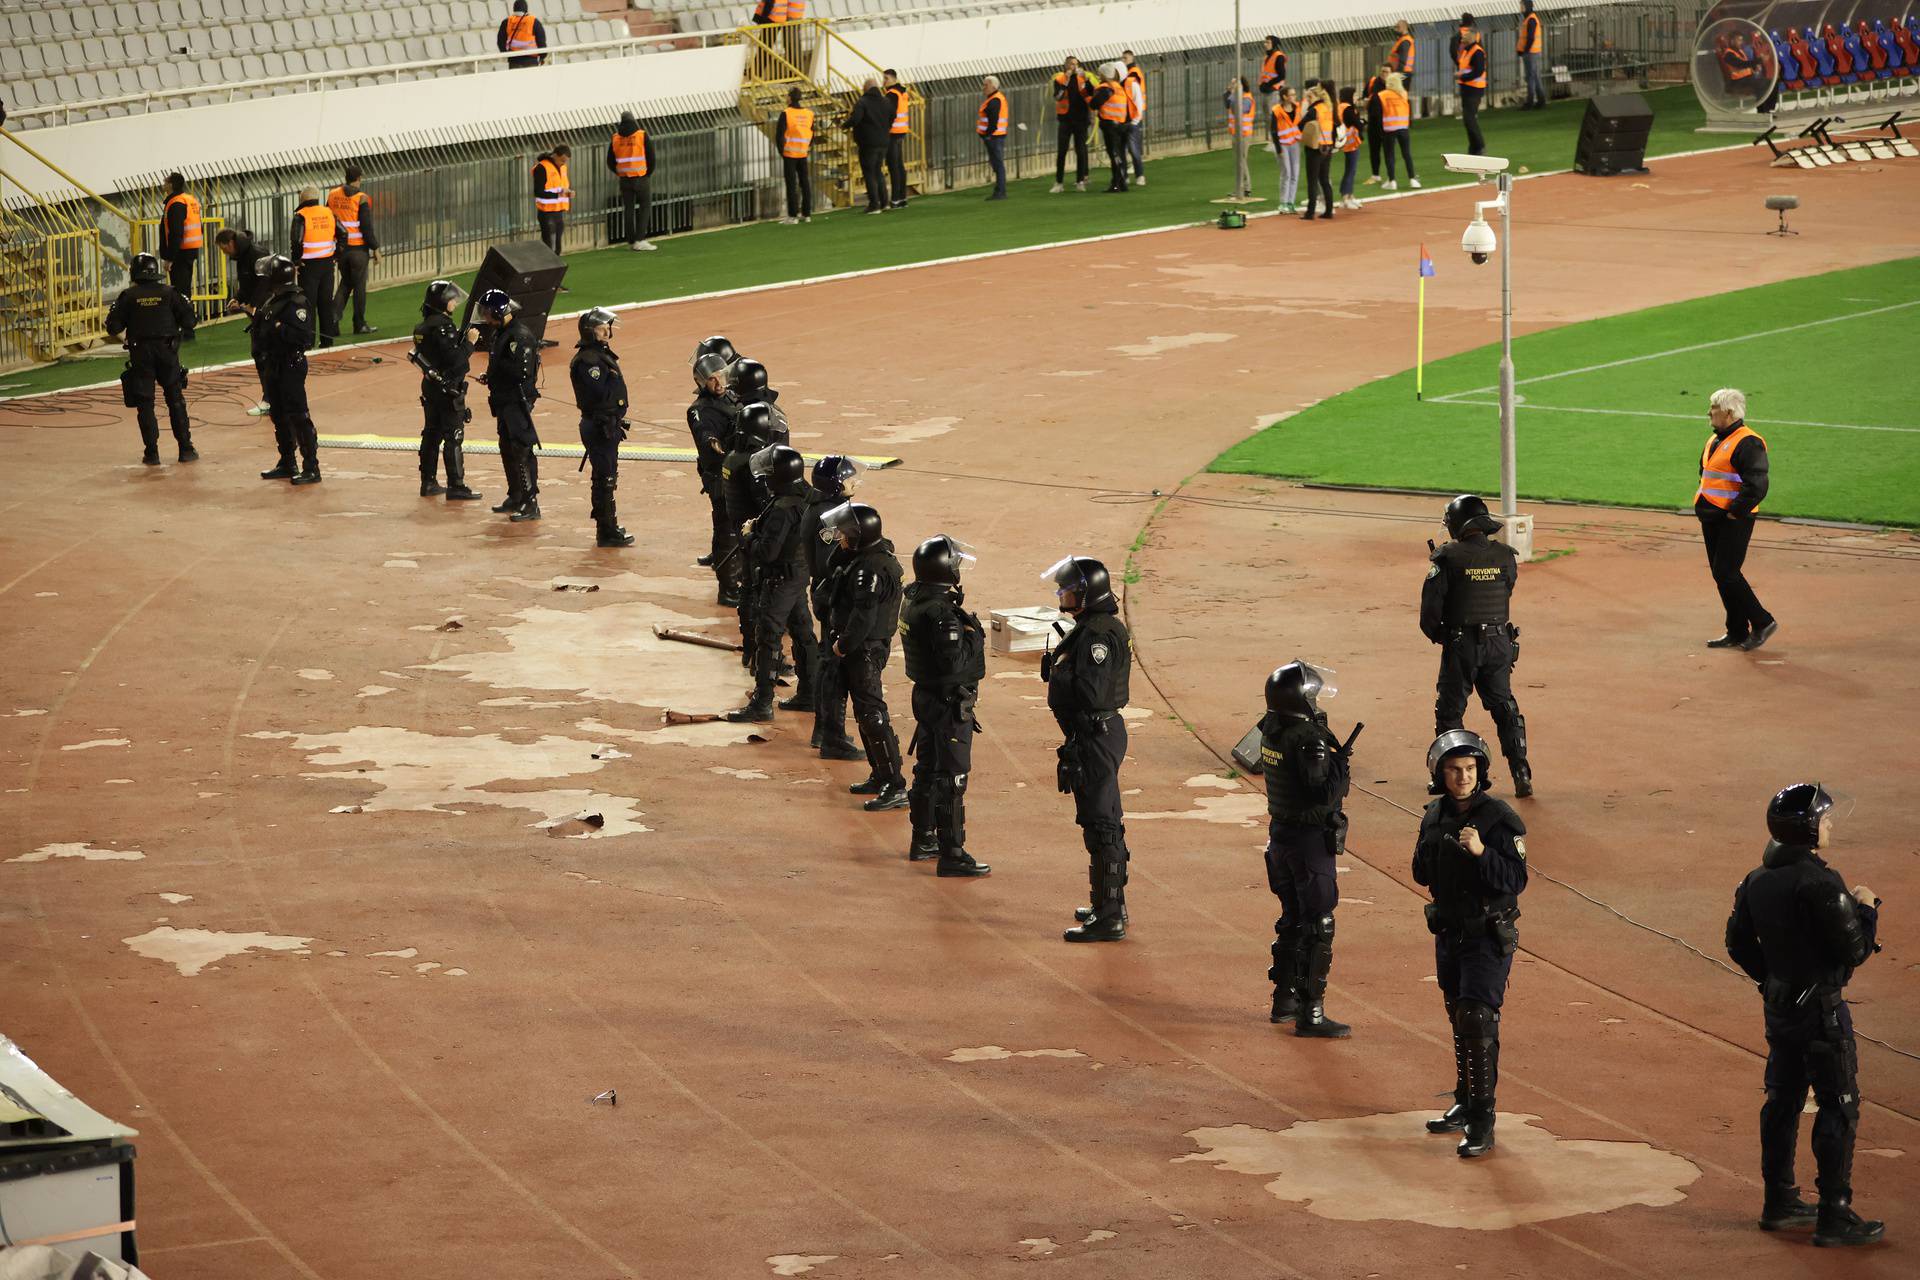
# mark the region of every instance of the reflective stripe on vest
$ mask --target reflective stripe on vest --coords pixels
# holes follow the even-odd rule
[[[1280,145],[1287,146],[1298,144],[1301,140],[1301,133],[1296,119],[1282,103],[1276,103],[1272,110],[1275,128]]]
[[[357,192],[350,196],[345,193],[344,188],[334,188],[327,193],[326,204],[346,238],[348,247],[362,247],[364,241],[360,226],[360,208],[367,199],[364,193]]]
[[[174,204],[179,203],[184,207],[185,211],[180,240],[176,247],[182,249],[198,249],[203,247],[204,237],[200,204],[195,196],[182,192],[172,196],[165,202],[169,211]]]
[[[1054,74],[1052,83],[1057,89],[1063,86],[1067,86],[1069,94],[1079,94],[1085,97],[1086,89],[1086,78],[1077,71],[1070,81],[1065,72]],[[1066,94],[1055,98],[1056,117],[1068,115],[1069,101]]]
[[[772,20],[776,24],[801,21],[805,18],[806,0],[775,0],[771,14]]]
[[[1458,72],[1457,81],[1460,87],[1466,88],[1485,89],[1487,85],[1487,78],[1484,68],[1476,75],[1470,70],[1474,53],[1482,51],[1482,46],[1476,43],[1470,46],[1463,44],[1458,54]]]
[[[1109,95],[1099,108],[1099,115],[1103,121],[1113,123],[1123,123],[1128,120],[1130,109],[1130,102],[1125,86],[1117,81],[1102,81],[1102,87],[1109,91]]]
[[[1408,98],[1403,94],[1388,89],[1381,92],[1379,96],[1382,106],[1382,123],[1383,131],[1395,131],[1408,129],[1410,122],[1410,106]]]
[[[1390,62],[1397,57],[1401,58],[1400,70],[1403,75],[1411,74],[1415,64],[1416,53],[1414,39],[1409,35],[1404,35],[1397,38],[1389,57]]]
[[[998,101],[998,117],[991,131],[992,136],[1004,136],[1008,129],[1008,102],[1004,93],[996,92],[984,99],[979,110],[975,131],[982,136],[987,136],[989,132],[987,109],[988,104]]]
[[[1138,121],[1143,120],[1146,112],[1147,96],[1144,75],[1136,66],[1128,69],[1125,79],[1128,91],[1131,108],[1130,120]]]
[[[647,176],[649,171],[646,159],[646,136],[644,130],[636,130],[632,135],[613,134],[611,141],[617,175],[622,178],[635,178]]]
[[[1331,146],[1334,139],[1335,112],[1330,102],[1324,101],[1316,101],[1312,108],[1320,127],[1322,135],[1322,145]]]
[[[1517,52],[1521,54],[1536,54],[1542,51],[1542,39],[1540,21],[1536,15],[1528,14],[1523,20],[1520,30]]]
[[[311,205],[298,210],[302,220],[303,228],[301,257],[303,261],[327,259],[334,257],[336,246],[336,223],[332,211],[323,205]]]
[[[570,197],[564,193],[568,183],[567,164],[552,160],[540,160],[535,168],[545,170],[542,180],[542,189],[557,192],[554,196],[535,196],[536,209],[543,212],[558,212],[570,209]]]
[[[1235,136],[1252,138],[1254,130],[1254,99],[1249,93],[1241,96],[1240,109],[1237,114],[1229,107],[1227,122],[1230,136]]]
[[[1723,437],[1714,434],[1703,448],[1700,484],[1695,496],[1697,501],[1703,498],[1712,505],[1721,509],[1728,509],[1739,494],[1743,483],[1741,475],[1733,469],[1733,453],[1740,443],[1748,438],[1760,439],[1764,449],[1765,441],[1743,423]]]
[[[907,93],[904,87],[897,86],[885,91],[894,100],[895,114],[890,132],[894,135],[903,135],[909,132],[909,106]]]
[[[520,14],[507,17],[507,51],[514,52],[537,48],[534,28],[536,20],[531,14]]]
[[[783,114],[785,122],[783,137],[782,155],[787,158],[806,158],[809,154],[813,134],[814,112],[807,108],[787,107]]]
[[[1361,132],[1360,125],[1346,126],[1345,142],[1341,144],[1342,153],[1350,153],[1358,150],[1360,144]],[[1356,120],[1359,114],[1356,109]]]
[[[1266,54],[1263,60],[1261,75],[1263,81],[1275,78],[1278,74],[1278,65],[1285,57],[1284,51],[1277,49]]]

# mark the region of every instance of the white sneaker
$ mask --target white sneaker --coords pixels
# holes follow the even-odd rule
[[[1049,194],[1061,194],[1065,189],[1063,184],[1057,182],[1050,187]]]
[[[641,240],[633,243],[632,248],[635,251],[653,251],[657,249],[657,246],[647,240]]]
[[[1147,183],[1147,178],[1143,175],[1138,175],[1133,180],[1133,185],[1144,187]]]
[[[1389,179],[1381,183],[1383,191],[1391,192],[1398,189],[1397,180]]]
[[[1077,181],[1075,185],[1076,192],[1086,192],[1088,188],[1086,180],[1082,179]]]
[[[246,411],[248,415],[254,417],[267,416],[270,412],[270,405],[264,399]]]
[[[790,216],[779,219],[781,225],[796,225],[800,220],[795,217]]]
[[[1416,178],[1410,179],[1409,186],[1413,189],[1421,189],[1422,185],[1420,181]]]

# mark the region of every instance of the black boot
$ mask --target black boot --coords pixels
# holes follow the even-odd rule
[[[1124,895],[1125,850],[1109,849],[1093,852],[1090,879],[1095,900],[1092,917],[1063,933],[1064,940],[1073,943],[1087,943],[1123,940],[1127,934],[1127,918]]]
[[[538,501],[536,496],[527,499],[523,505],[509,516],[510,522],[533,522],[541,519],[542,515]]]
[[[823,733],[818,751],[820,758],[828,760],[853,761],[866,759],[865,753],[843,732],[836,734],[829,730]]]
[[[1455,1020],[1463,1069],[1467,1126],[1456,1153],[1463,1158],[1476,1158],[1490,1152],[1494,1145],[1495,1103],[1497,1080],[1498,1013],[1482,1003],[1463,999],[1456,1007]]]
[[[1865,1245],[1880,1240],[1884,1234],[1884,1223],[1878,1220],[1865,1220],[1852,1209],[1848,1196],[1828,1200],[1823,1198],[1819,1206],[1817,1222],[1812,1239],[1813,1244],[1821,1247]]]
[[[1268,976],[1274,987],[1269,1022],[1277,1024],[1293,1021],[1298,1013],[1297,943],[1296,932],[1292,927],[1282,928],[1276,924],[1276,939],[1271,952],[1272,960]]]
[[[633,536],[616,523],[609,521],[600,525],[597,530],[596,545],[600,547],[625,547],[633,545],[635,541]]]
[[[489,508],[494,514],[509,514],[519,511],[526,501],[524,497],[510,491],[501,503]]]
[[[1468,1109],[1465,1103],[1457,1100],[1441,1115],[1426,1122],[1425,1127],[1429,1134],[1439,1134],[1462,1133],[1466,1130],[1468,1122]]]
[[[1125,939],[1127,932],[1127,924],[1124,909],[1117,909],[1106,915],[1097,915],[1084,923],[1065,931],[1063,937],[1065,941],[1077,943],[1115,941]]]
[[[991,871],[991,866],[977,862],[965,849],[940,852],[936,875],[941,878],[969,878],[988,876]]]
[[[298,474],[293,464],[288,461],[283,461],[270,470],[263,471],[258,474],[262,480],[290,480]]]
[[[799,686],[793,696],[783,700],[778,704],[781,710],[804,713],[814,712],[816,708],[811,682],[802,671]]]
[[[1506,722],[1496,724],[1500,745],[1512,778],[1516,797],[1525,798],[1533,795],[1532,776],[1529,764],[1525,717],[1509,702],[1510,709]]]
[[[863,809],[869,812],[889,811],[908,807],[909,802],[906,788],[902,779],[888,779],[877,793],[863,804]]]
[[[942,855],[939,840],[934,825],[931,800],[925,787],[916,786],[908,792],[911,834],[908,856],[909,861],[917,862],[935,859]]]
[[[430,477],[423,475],[420,486],[419,497],[432,497],[441,495],[446,491],[437,481]]]
[[[1457,1155],[1463,1158],[1477,1158],[1490,1152],[1495,1146],[1495,1121],[1494,1100],[1489,1098],[1474,1100],[1468,1104],[1463,1136],[1456,1149]]]
[[[294,485],[310,485],[322,483],[322,474],[315,468],[302,470],[299,474],[293,477],[290,483]]]
[[[1468,1088],[1465,1044],[1455,1018],[1456,1006],[1453,1001],[1447,1001],[1447,1008],[1452,1029],[1452,1038],[1456,1064],[1456,1082],[1453,1093],[1453,1103],[1441,1116],[1426,1122],[1426,1131],[1433,1134],[1462,1133],[1466,1127]]]
[[[144,450],[142,461],[145,466],[158,466],[162,463],[156,446],[149,446]]]
[[[483,496],[462,484],[454,484],[447,487],[445,495],[447,502],[480,500]]]
[[[1814,1226],[1819,1212],[1818,1206],[1803,1200],[1797,1187],[1788,1186],[1783,1188],[1768,1187],[1758,1225],[1761,1230],[1772,1232],[1788,1229]]]
[[[189,439],[182,439],[178,442],[178,461],[182,463],[191,463],[199,460],[199,454]]]
[[[965,779],[963,774],[957,782],[947,781],[935,793],[936,800],[931,806],[931,815],[936,835],[936,846],[938,858],[937,876],[947,878],[981,877],[990,874],[990,866],[977,862],[965,849],[964,787]]]
[[[748,702],[742,707],[725,713],[725,720],[736,723],[765,723],[774,720],[772,689],[771,681],[757,681],[755,689]]]
[[[1517,762],[1508,761],[1514,789],[1514,793],[1517,798],[1527,798],[1533,795],[1532,775],[1529,764],[1523,759]]]
[[[1324,1009],[1324,996],[1330,972],[1334,923],[1330,915],[1316,921],[1310,920],[1300,929],[1301,939],[1297,953],[1298,978],[1295,1035],[1308,1038],[1348,1038],[1351,1034],[1351,1027],[1327,1016]]]

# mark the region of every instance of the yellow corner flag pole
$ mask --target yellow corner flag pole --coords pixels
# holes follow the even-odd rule
[[[1433,263],[1422,243],[1418,264],[1418,293],[1416,347],[1416,401],[1423,400],[1424,368],[1424,300],[1426,279],[1434,273]]]

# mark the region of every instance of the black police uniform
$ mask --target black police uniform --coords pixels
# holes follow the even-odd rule
[[[261,389],[263,402],[268,397],[270,378],[264,359],[263,330],[255,320],[270,295],[270,287],[262,268],[270,251],[258,243],[251,234],[243,229],[236,229],[236,240],[230,279],[231,296],[228,305],[229,312],[245,307],[253,309],[246,328],[250,336],[250,353]]]
[[[1118,604],[1110,597],[1082,608],[1075,626],[1042,666],[1049,706],[1066,739],[1058,750],[1060,790],[1074,796],[1077,818],[1089,856],[1092,918],[1117,929],[1124,922],[1128,859],[1118,774],[1126,754],[1129,736],[1120,710],[1128,704],[1131,650],[1129,631],[1117,616]]]
[[[470,492],[465,484],[462,447],[465,427],[472,415],[466,404],[467,378],[474,349],[451,314],[434,310],[413,329],[414,354],[423,374],[419,392],[424,418],[419,457],[422,496],[440,492],[436,476],[440,459],[443,454],[448,491],[455,494]]]
[[[1474,792],[1463,811],[1451,796],[1439,796],[1423,812],[1412,861],[1413,880],[1429,889],[1433,901],[1426,908],[1427,924],[1435,938],[1436,976],[1452,1028],[1456,1063],[1455,1107],[1429,1127],[1438,1132],[1461,1131],[1476,1114],[1491,1126],[1498,1072],[1500,1014],[1517,944],[1518,895],[1528,884],[1523,821],[1509,805],[1483,791]],[[1476,857],[1456,841],[1469,825],[1478,832],[1486,853]]]
[[[1525,722],[1511,688],[1511,672],[1518,658],[1518,630],[1509,623],[1509,601],[1517,579],[1517,558],[1510,546],[1475,533],[1446,542],[1433,552],[1422,594],[1420,623],[1423,634],[1443,648],[1435,707],[1435,734],[1462,727],[1469,694],[1476,690],[1496,727],[1501,750],[1521,795],[1530,791]]]
[[[522,323],[512,318],[493,335],[485,378],[488,389],[488,407],[496,419],[499,447],[509,492],[499,511],[538,515],[538,435],[532,419],[532,406],[540,396],[538,381],[540,365],[538,343]]]
[[[870,545],[845,554],[845,561],[833,576],[830,604],[831,629],[838,647],[840,677],[847,690],[874,779],[900,790],[906,786],[900,747],[890,722],[882,681],[901,610],[903,573],[891,541],[883,537]]]
[[[1336,854],[1343,848],[1346,825],[1343,803],[1349,788],[1349,769],[1323,712],[1308,719],[1269,711],[1260,722],[1262,775],[1266,785],[1269,822],[1265,859],[1269,887],[1281,903],[1268,975],[1275,988],[1273,1018],[1278,1022],[1307,1010],[1309,1026],[1324,1021],[1323,1003],[1330,970],[1338,895]]]
[[[809,488],[801,482],[773,499],[757,519],[750,544],[754,577],[755,703],[770,711],[780,663],[782,636],[791,637],[798,684],[795,696],[782,706],[793,711],[813,711],[814,671],[820,661],[808,601],[810,578],[808,550],[803,540]]]
[[[318,479],[317,433],[310,415],[306,387],[308,364],[307,353],[317,341],[317,316],[305,293],[298,286],[275,294],[262,309],[255,323],[261,330],[262,349],[270,380],[268,399],[279,455],[277,470],[266,474],[272,478],[295,478],[294,461],[296,446],[300,457],[299,479]]]
[[[702,491],[710,503],[712,526],[709,557],[714,566],[723,604],[737,604],[741,574],[737,556],[729,558],[737,543],[738,525],[730,523],[722,479],[723,462],[728,452],[741,406],[726,392],[712,394],[701,387],[687,411],[687,421],[696,454],[696,466]]]
[[[574,398],[581,414],[580,436],[590,470],[590,507],[600,541],[607,543],[624,542],[626,534],[618,525],[615,503],[619,446],[627,433],[628,392],[616,353],[607,344],[585,337],[579,343],[569,369]]]
[[[913,686],[911,704],[916,726],[909,747],[916,756],[909,798],[913,834],[912,858],[937,857],[949,873],[974,863],[965,850],[965,795],[971,770],[971,741],[978,726],[974,715],[980,681],[985,677],[985,634],[977,616],[964,609],[964,594],[960,587],[917,581],[905,587],[900,625],[907,675]]]
[[[751,667],[757,648],[756,632],[755,564],[750,538],[740,532],[745,522],[757,519],[768,500],[751,473],[750,461],[752,454],[770,442],[736,431],[731,435],[729,449],[720,462],[719,485],[724,504],[725,517],[734,535],[729,552],[733,561],[728,567],[733,588],[737,595],[735,606],[742,642],[742,664]],[[726,589],[730,579],[722,577],[722,591]]]
[[[824,542],[820,537],[821,515],[847,500],[843,494],[812,489],[802,524],[803,538],[809,553],[811,607],[819,630],[819,658],[814,688],[815,722],[812,746],[842,755],[853,745],[845,730],[848,695],[838,659],[833,656],[834,637],[831,616],[835,574],[848,563],[849,554],[835,542]]]
[[[135,409],[146,463],[158,463],[158,426],[154,403],[156,385],[162,390],[168,409],[170,425],[182,462],[198,457],[191,440],[189,418],[184,393],[188,377],[177,356],[178,341],[191,336],[196,322],[191,304],[169,284],[134,283],[117,296],[106,317],[106,330],[111,337],[124,337],[128,350],[127,364],[121,375],[124,404]]]
[[[1762,989],[1768,1050],[1760,1125],[1763,1180],[1769,1205],[1796,1197],[1794,1171],[1799,1119],[1810,1087],[1818,1107],[1811,1135],[1823,1221],[1831,1205],[1845,1206],[1851,1197],[1851,1169],[1860,1105],[1856,1074],[1857,1060],[1851,1013],[1842,993],[1854,970],[1876,951],[1878,909],[1855,902],[1841,878],[1811,848],[1769,841],[1761,865],[1738,886],[1725,935],[1729,955]]]

